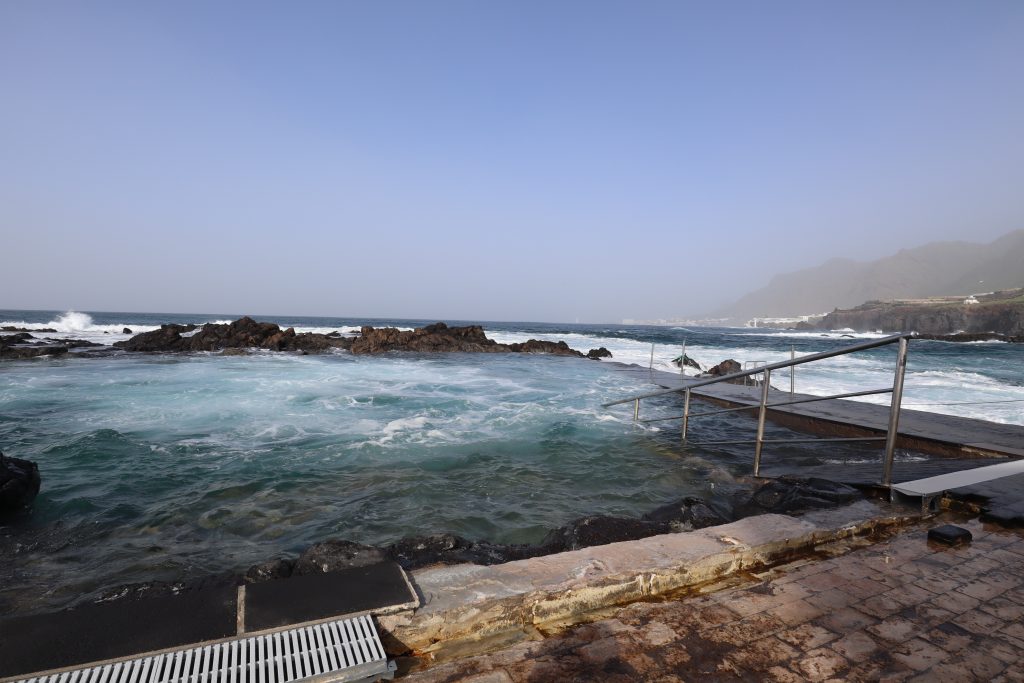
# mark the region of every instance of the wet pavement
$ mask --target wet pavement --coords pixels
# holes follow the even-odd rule
[[[973,542],[955,549],[927,541],[927,530],[953,520],[948,514],[894,536],[829,559],[803,560],[749,577],[744,583],[703,595],[636,604],[606,612],[601,619],[495,652],[442,664],[405,678],[418,683],[539,681],[826,681],[1024,681],[1024,531],[985,524],[976,520],[954,522],[972,531]]]

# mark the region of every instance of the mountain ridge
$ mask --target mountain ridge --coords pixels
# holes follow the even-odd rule
[[[892,255],[871,261],[862,262],[843,257],[834,257],[817,266],[774,276],[766,286],[745,295],[731,305],[719,309],[710,316],[743,320],[755,317],[783,317],[825,313],[838,308],[850,308],[868,301],[966,295],[1024,286],[1024,230],[1015,230],[987,244],[958,241],[941,241],[901,250]]]

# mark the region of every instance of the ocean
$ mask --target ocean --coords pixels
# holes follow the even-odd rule
[[[237,570],[277,556],[293,555],[327,537],[384,545],[407,536],[446,532],[504,543],[540,541],[548,530],[589,514],[636,516],[685,495],[707,495],[750,469],[750,448],[726,446],[701,452],[680,448],[677,423],[634,426],[629,408],[603,409],[601,403],[650,390],[650,385],[604,361],[516,354],[297,355],[262,352],[247,356],[122,354],[96,358],[67,357],[0,362],[0,451],[39,463],[44,485],[32,511],[0,526],[0,612],[23,613],[74,606],[122,584],[154,580],[173,581]],[[562,340],[583,352],[603,345],[613,353],[611,361],[644,366],[656,369],[679,373],[671,361],[686,343],[686,354],[706,367],[727,359],[771,362],[837,348],[882,334],[808,333],[762,329],[446,321],[451,325],[479,323],[495,341]],[[905,407],[1024,425],[1024,345],[915,341],[911,344],[904,401]],[[240,316],[0,310],[0,326],[58,329],[37,336],[86,338],[106,345],[165,323],[227,322]],[[894,348],[888,347],[797,368],[796,391],[822,395],[891,386]],[[300,331],[357,331],[362,324],[414,328],[435,320],[389,320],[253,315]],[[813,463],[866,462],[879,456],[875,446],[789,446],[785,455]],[[736,427],[753,421],[736,415],[704,419],[690,427],[694,441],[736,437]],[[649,415],[678,413],[678,401],[671,397],[653,402]],[[897,465],[922,458],[916,453],[899,453]],[[785,370],[772,383],[789,388]],[[770,425],[769,438],[789,433]],[[864,399],[887,403],[888,395]]]

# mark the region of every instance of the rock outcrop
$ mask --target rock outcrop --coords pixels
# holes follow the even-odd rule
[[[338,334],[298,333],[291,327],[283,330],[275,323],[255,321],[247,316],[228,324],[184,325],[168,324],[114,344],[116,348],[132,352],[212,352],[254,348],[305,353],[320,353],[343,348],[354,354],[379,354],[397,351],[431,353],[446,352],[499,353],[540,353],[579,357],[599,358],[612,356],[606,349],[593,349],[586,355],[569,347],[564,341],[555,342],[532,339],[522,343],[500,344],[486,336],[481,326],[450,327],[441,322],[412,330],[364,326],[357,337],[346,337]]]
[[[178,352],[219,351],[231,348],[257,348],[281,351],[320,352],[343,346],[341,340],[329,338],[325,335],[312,333],[296,334],[293,328],[282,329],[274,323],[256,321],[247,316],[228,324],[207,324],[200,327],[193,325],[162,325],[159,329],[138,334],[127,340],[115,343],[114,347],[133,352]]]
[[[294,565],[291,573],[299,575],[322,573],[357,567],[367,566],[378,563],[387,558],[384,551],[375,547],[338,539],[332,539],[314,545],[302,553]]]
[[[396,328],[376,328],[368,326],[361,327],[360,336],[351,341],[349,349],[355,354],[373,354],[394,351],[437,352],[498,352],[511,350],[507,346],[498,344],[485,336],[482,326],[448,327],[443,321],[413,330],[400,330]]]
[[[41,483],[41,479],[37,464],[31,461],[22,459],[9,457],[0,452],[0,517],[28,506],[32,503],[39,491]]]
[[[710,377],[720,377],[736,373],[742,371],[742,367],[738,361],[732,359],[728,359],[708,369],[708,370],[705,374]]]
[[[85,340],[69,339],[39,339],[27,332],[19,332],[17,333],[0,335],[0,359],[25,359],[49,356],[60,356],[66,354],[72,349],[87,348],[99,348],[104,345]]]

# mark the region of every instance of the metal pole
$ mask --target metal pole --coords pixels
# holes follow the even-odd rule
[[[650,364],[649,369],[653,371],[653,363],[654,357],[655,345],[656,344],[652,343],[650,358]]]
[[[691,393],[689,389],[686,389],[684,395],[684,407],[682,421],[681,437],[683,442],[686,442],[688,426]]]
[[[898,344],[897,359],[894,377],[888,429],[886,439],[882,481],[882,486],[891,487],[893,461],[900,414],[905,371],[907,362],[908,342],[907,338],[901,338]]]
[[[790,366],[790,390],[791,398],[793,398],[795,391],[795,366]],[[791,346],[791,361],[795,359],[795,346]]]
[[[640,404],[640,400],[638,397],[635,401],[634,412],[634,421],[637,421],[639,418]]]
[[[762,387],[760,406],[759,410],[755,448],[754,464],[753,473],[755,477],[759,475],[760,462],[764,439],[764,432],[770,383],[770,370],[766,369],[764,373],[764,381]]]

